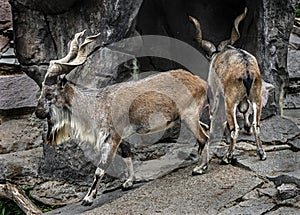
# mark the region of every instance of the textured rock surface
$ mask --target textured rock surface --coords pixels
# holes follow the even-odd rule
[[[77,202],[83,198],[88,189],[88,187],[87,186],[83,186],[79,184],[73,183],[69,183],[66,181],[47,181],[39,184],[34,187],[34,188],[30,193],[32,197],[41,202],[48,205],[64,205],[73,203]]]
[[[300,92],[295,92],[297,93],[292,93],[287,95],[285,101],[285,108],[289,108],[293,109],[291,108],[299,109],[300,107]]]
[[[33,9],[34,10],[40,11],[47,14],[57,14],[65,12],[69,10],[78,0],[67,0],[63,1],[55,0],[50,2],[46,2],[42,0],[37,0],[33,1],[29,0],[16,0],[17,3]]]
[[[285,143],[289,140],[294,138],[300,134],[300,130],[295,123],[288,119],[283,118],[278,116],[275,116],[268,119],[264,120],[261,126],[261,130],[263,130],[261,133],[261,140],[264,142],[275,143],[282,142],[280,143]]]
[[[294,25],[290,36],[289,43],[289,48],[293,50],[299,50],[300,48],[300,27],[296,25]],[[291,55],[290,56],[288,52],[288,61],[289,59]]]
[[[61,179],[73,181],[83,181],[87,183],[91,183],[95,169],[95,166],[84,156],[83,152],[78,145],[76,141],[66,141],[65,143],[58,146],[50,146],[46,144],[43,145],[44,158],[40,165],[40,175],[44,177],[55,179]]]
[[[293,183],[291,182],[282,182],[278,185],[268,181],[264,176],[229,165],[223,166],[216,163],[216,160],[212,160],[209,173],[201,176],[191,176],[192,166],[184,169],[181,169],[166,176],[149,183],[128,193],[124,193],[119,199],[119,191],[112,192],[110,196],[106,194],[98,195],[95,204],[89,209],[83,207],[76,203],[63,208],[52,211],[48,214],[72,214],[76,213],[93,214],[117,214],[121,212],[125,214],[137,213],[146,214],[155,214],[159,213],[164,214],[181,214],[185,213],[194,214],[274,214],[299,214],[298,193],[299,189],[295,185],[283,186],[287,189],[281,189],[283,195],[288,199],[282,199],[279,195],[276,187],[284,183]],[[271,163],[277,168],[280,161],[276,162],[271,157],[271,161],[263,166],[267,167]],[[282,151],[277,153],[286,158],[291,156]],[[298,168],[298,163],[290,168]],[[259,165],[263,165],[263,162],[256,161]],[[111,202],[111,196],[117,197]]]
[[[30,117],[30,118],[24,117],[26,118],[6,120],[0,123],[0,154],[6,154],[18,151],[27,150],[41,146],[42,142],[41,134],[43,129],[42,123],[34,118]]]
[[[126,36],[131,28],[133,20],[137,13],[142,0],[118,1],[119,0],[109,1],[89,0],[84,2],[80,1],[67,1],[63,3],[57,3],[58,1],[45,2],[38,0],[34,1],[11,1],[14,20],[14,27],[16,50],[19,61],[29,76],[33,78],[40,85],[46,70],[43,65],[49,63],[49,59],[55,59],[60,58],[66,54],[67,46],[68,43],[75,33],[88,29],[88,34],[92,34],[101,33],[94,47],[118,41]],[[97,58],[97,62],[92,62],[100,65],[103,59]],[[57,10],[58,6],[61,9]]]
[[[284,109],[284,116],[292,121],[296,123],[296,124],[300,129],[300,120],[298,116],[300,116],[300,109]]]
[[[173,173],[155,181],[148,183],[134,191],[122,196],[122,197],[93,210],[89,210],[84,214],[116,214],[122,211],[125,214],[154,214],[158,213],[165,214],[183,214],[181,213],[190,214],[216,214],[218,210],[229,204],[235,199],[240,198],[250,190],[264,182],[251,173],[247,177],[243,174],[245,170],[230,166],[222,166],[212,163],[211,170],[208,177],[199,176],[194,178],[191,175],[192,168],[181,169],[177,172]],[[67,211],[62,209],[55,211],[49,214],[59,214],[62,210],[64,214],[81,213],[82,208],[74,206],[71,210]],[[130,207],[127,206],[130,201]]]
[[[295,208],[286,207],[282,207],[274,211],[267,213],[267,215],[281,215],[285,214],[294,215],[298,215],[299,213],[299,209]]]
[[[11,9],[8,0],[1,0],[0,3],[0,21],[1,19],[0,26],[0,30],[2,34],[5,30],[6,30],[12,27],[12,20]]]
[[[17,181],[22,182],[29,185],[33,185],[37,182],[34,179],[38,177],[39,173],[38,172],[39,167],[39,163],[42,158],[43,152],[41,147],[33,149],[24,151],[21,151],[8,154],[4,154],[0,155],[0,180],[6,180]]]
[[[276,175],[278,176],[273,176],[269,177],[276,185],[280,185],[284,183],[291,183],[296,184],[299,188],[300,186],[300,169],[295,168],[294,171],[287,172],[280,174]]]
[[[298,186],[294,184],[283,184],[278,187],[277,188],[279,194],[281,199],[283,199],[283,200],[292,198],[298,195],[300,195],[300,188],[296,187]]]
[[[79,157],[83,157],[82,152],[70,142],[60,146],[68,148],[63,157],[54,153],[55,147],[44,147],[44,153],[41,147],[36,149],[0,155],[0,172],[1,180],[6,179],[14,180],[15,182],[33,186],[38,183],[30,193],[34,198],[45,203],[58,205],[71,204],[60,209],[55,210],[49,214],[77,214],[85,212],[89,214],[103,214],[124,212],[128,209],[135,213],[140,211],[144,214],[156,212],[168,212],[181,213],[185,212],[196,213],[200,212],[207,213],[228,212],[237,210],[246,212],[251,208],[259,213],[267,213],[272,206],[272,211],[283,205],[290,205],[290,209],[285,207],[282,211],[293,212],[297,206],[297,196],[283,200],[278,199],[276,187],[270,180],[278,186],[282,184],[299,184],[299,153],[288,150],[273,152],[267,152],[268,157],[266,161],[260,161],[246,151],[237,157],[239,162],[246,158],[248,167],[257,172],[247,171],[237,167],[219,165],[218,159],[213,158],[207,175],[192,177],[191,173],[193,166],[174,172],[167,176],[161,177],[174,169],[194,163],[196,158],[196,147],[192,142],[188,146],[183,143],[161,143],[153,145],[146,145],[143,151],[140,144],[135,150],[136,155],[134,165],[138,181],[162,177],[141,187],[140,182],[134,185],[134,190],[127,192],[121,191],[120,187],[124,179],[124,164],[118,155],[113,166],[108,172],[112,177],[107,176],[103,179],[99,193],[92,207],[82,207],[78,201],[82,198],[91,182],[94,167],[87,159],[83,162]],[[2,123],[1,131],[11,130],[11,125],[15,124],[18,120],[9,120]],[[34,123],[29,123],[27,129],[36,128]],[[265,172],[277,173],[271,176],[265,177]],[[15,128],[15,133],[22,134],[16,130],[22,129],[21,125]],[[130,204],[129,208],[124,206]],[[116,172],[121,174],[117,176]],[[52,155],[53,159],[49,160]],[[53,179],[55,176],[58,180]],[[120,199],[115,199],[122,196]]]
[[[285,150],[281,151],[269,152],[267,154],[267,160],[263,161],[261,161],[256,157],[249,157],[249,156],[242,158],[238,159],[238,164],[244,167],[260,174],[265,175],[272,177],[280,176],[282,173],[289,172],[294,172],[295,170],[299,170],[300,162],[299,158],[300,154],[300,152],[293,152],[289,150]]]
[[[297,125],[297,124],[292,121],[289,119],[278,116],[274,116],[269,118],[262,121],[261,122],[261,132],[260,136],[262,142],[266,143],[279,144],[283,144],[288,142],[288,140],[291,140],[300,135],[300,130]],[[238,136],[238,141],[254,141],[254,135],[248,135],[242,133],[242,131],[239,137]]]
[[[263,0],[259,1],[251,1],[251,7],[255,8],[254,16],[258,21],[255,25],[256,27],[249,30],[246,38],[244,42],[246,49],[255,54],[258,60],[264,78],[275,85],[275,96],[274,101],[276,105],[276,112],[279,113],[281,112],[280,108],[283,108],[283,101],[281,98],[284,89],[288,84],[287,56],[288,50],[288,43],[293,24],[293,20],[295,15],[295,9],[298,2],[297,0],[290,0],[286,1],[276,0],[275,1],[269,0]],[[278,19],[278,14],[282,15],[280,19]],[[257,38],[253,43],[253,37]],[[274,22],[277,18],[279,21]]]
[[[5,111],[9,111],[11,115],[16,114],[22,114],[22,109],[29,108],[35,108],[37,104],[37,93],[39,88],[37,84],[25,74],[9,76],[0,76],[0,112],[4,113]]]
[[[11,8],[8,2],[8,0],[0,0],[0,59],[1,57],[3,52],[9,47],[10,37],[12,35],[10,35],[8,30],[12,27],[12,21]]]
[[[296,138],[288,142],[289,146],[290,144],[292,148],[292,150],[299,151],[300,151],[300,137]]]
[[[47,176],[50,181],[37,185],[31,193],[33,197],[45,204],[54,205],[62,205],[74,203],[82,199],[92,181],[92,175],[88,175],[90,166],[86,165],[83,167],[87,169],[79,169],[80,164],[76,164],[73,159],[73,155],[69,157],[68,163],[64,160],[60,161],[54,158],[50,162],[54,161],[52,169],[48,169],[46,170],[48,174],[45,174],[44,166],[49,168],[49,164],[43,164],[41,169],[40,176]],[[137,183],[153,180],[168,174],[176,169],[188,166],[196,162],[197,160],[197,148],[187,144],[187,145],[170,143],[165,155],[155,159],[144,161],[135,160],[134,163],[135,179]],[[124,181],[125,179],[125,164],[121,157],[117,155],[114,161],[107,171],[107,174],[102,181],[99,193],[103,192],[105,193],[115,189],[119,189]],[[45,154],[45,161],[49,160],[48,156],[54,155],[48,151]],[[54,181],[50,178],[54,178],[67,179],[62,181]],[[58,154],[54,156],[58,159]],[[72,152],[78,154],[78,152],[74,151]],[[78,169],[74,169],[77,165]],[[54,189],[49,189],[50,186]],[[136,156],[140,156],[137,153]]]
[[[159,178],[175,170],[176,169],[184,167],[192,164],[197,162],[198,158],[197,153],[197,146],[194,144],[181,144],[169,143],[169,146],[167,150],[165,155],[162,156],[155,159],[143,161],[137,161],[134,163],[134,167],[137,181],[147,181]],[[156,155],[151,155],[154,156]]]
[[[2,52],[5,52],[7,50],[9,43],[9,38],[2,35],[0,35],[0,55],[1,53],[0,57],[2,56]]]
[[[235,206],[229,208],[221,212],[222,215],[242,214],[254,215],[261,214],[262,214],[268,211],[274,207],[276,205],[272,203],[266,203],[259,200],[246,200],[248,201],[244,201]]]
[[[288,53],[288,60],[287,58],[289,77],[289,85],[287,88],[287,92],[284,104],[285,109],[286,108],[300,108],[300,74],[299,70],[300,66],[300,35],[292,34],[291,33],[290,42],[291,43],[298,47],[298,49],[290,49]],[[298,26],[298,30],[300,29]]]
[[[288,55],[287,62],[289,66],[288,68],[289,70],[289,78],[291,79],[295,78],[300,79],[300,74],[299,70],[300,66],[300,50],[289,50]],[[299,45],[300,43],[300,38],[298,37],[296,38],[299,38]]]

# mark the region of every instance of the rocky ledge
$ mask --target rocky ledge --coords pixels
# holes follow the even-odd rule
[[[274,116],[261,122],[263,143],[268,155],[267,161],[260,161],[256,155],[254,142],[249,138],[241,137],[237,145],[237,161],[232,165],[220,165],[218,157],[224,153],[228,146],[224,144],[212,147],[212,158],[209,173],[201,176],[192,176],[191,171],[198,158],[196,144],[168,142],[134,148],[135,156],[134,165],[137,183],[131,191],[121,191],[121,184],[125,177],[123,160],[118,156],[108,172],[112,176],[108,176],[103,180],[102,192],[97,197],[93,207],[84,207],[80,205],[80,200],[86,192],[91,181],[92,173],[90,173],[90,180],[84,182],[84,177],[76,179],[70,175],[69,180],[59,177],[55,178],[55,174],[63,170],[55,170],[52,177],[41,172],[41,167],[45,165],[44,154],[48,152],[43,150],[38,138],[35,144],[26,146],[25,150],[20,150],[24,142],[15,142],[14,146],[8,146],[0,152],[0,174],[2,182],[11,181],[21,186],[32,186],[31,194],[35,199],[48,205],[68,205],[48,213],[50,214],[79,214],[83,213],[90,214],[116,214],[121,211],[126,214],[143,212],[143,214],[162,213],[196,213],[200,211],[204,213],[235,214],[279,214],[283,211],[293,214],[300,211],[299,199],[300,179],[299,144],[300,130],[296,123],[285,118]],[[1,131],[7,134],[12,133],[23,133],[23,139],[39,136],[42,129],[42,123],[36,120],[33,116],[29,115],[21,124],[19,120],[7,120],[0,125]],[[8,138],[1,140],[1,145],[12,140]],[[12,131],[11,127],[14,123],[19,125]],[[88,169],[94,167],[90,162]],[[69,167],[66,160],[65,168]],[[264,137],[264,132],[269,135]],[[68,161],[72,163],[72,158]]]

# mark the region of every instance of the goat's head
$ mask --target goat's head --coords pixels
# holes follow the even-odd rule
[[[216,49],[216,47],[212,42],[205,40],[202,39],[202,33],[199,21],[195,18],[191,16],[189,16],[189,20],[193,23],[196,31],[196,36],[195,38],[196,40],[204,50],[207,54],[207,58],[210,59],[211,59],[212,55],[217,51],[221,51],[225,49],[227,46],[232,45],[240,38],[240,34],[238,28],[239,24],[245,17],[247,12],[247,8],[245,8],[243,13],[241,14],[235,19],[233,28],[232,29],[231,35],[230,39],[225,40],[220,43]]]
[[[79,40],[83,35],[85,31],[75,34],[74,39],[71,41],[69,53],[63,58],[58,60],[54,60],[50,61],[50,64],[44,79],[42,86],[41,94],[39,98],[37,108],[35,113],[38,118],[43,119],[49,117],[50,107],[51,105],[55,105],[58,107],[63,107],[66,99],[63,99],[61,92],[63,88],[67,81],[64,76],[71,72],[75,67],[80,65],[85,62],[87,57],[86,50],[86,45],[95,40],[98,35],[87,37],[83,43],[79,47]]]
[[[38,104],[35,113],[38,118],[43,119],[48,118],[48,130],[47,139],[51,136],[52,128],[56,126],[60,123],[62,123],[58,121],[63,120],[58,115],[64,114],[63,110],[70,108],[70,103],[72,95],[72,88],[66,88],[67,82],[65,76],[69,73],[77,66],[81,65],[86,61],[87,55],[86,49],[87,45],[96,39],[98,35],[87,37],[81,45],[79,45],[79,39],[83,36],[85,31],[75,34],[74,38],[71,42],[69,52],[64,58],[58,60],[54,60],[50,61],[50,64],[42,84],[41,94],[38,100]]]

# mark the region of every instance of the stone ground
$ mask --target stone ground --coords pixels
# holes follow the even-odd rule
[[[282,145],[277,149],[271,148],[275,145],[267,145],[266,148],[268,157],[266,161],[259,161],[251,147],[245,147],[246,143],[238,145],[239,151],[244,150],[248,151],[238,153],[238,160],[232,165],[219,165],[219,159],[214,156],[210,164],[210,170],[206,175],[198,176],[192,176],[191,173],[194,165],[179,169],[169,174],[147,183],[137,184],[133,190],[124,192],[119,189],[103,194],[98,194],[94,204],[90,207],[84,207],[77,203],[55,210],[46,214],[83,214],[88,215],[97,214],[223,214],[254,214],[252,215],[263,214],[273,215],[282,214],[300,214],[300,165],[299,136],[292,141],[299,142],[294,145],[299,148],[291,151],[291,147]],[[299,127],[300,109],[295,109],[286,111],[286,115],[294,121]],[[283,138],[284,134],[280,134]]]
[[[139,162],[135,162],[136,175],[139,182],[135,184],[134,189],[129,191],[121,191],[120,186],[120,180],[111,185],[104,193],[98,195],[93,205],[89,207],[82,207],[78,201],[86,193],[88,186],[79,186],[72,182],[60,181],[47,181],[39,176],[39,164],[43,156],[43,151],[40,138],[42,127],[41,123],[34,117],[30,116],[19,119],[4,120],[0,125],[0,140],[1,144],[0,167],[0,180],[14,177],[19,185],[38,185],[31,193],[36,199],[58,205],[68,205],[45,214],[135,214],[256,214],[300,214],[300,109],[290,109],[285,111],[286,118],[276,116],[263,120],[261,125],[262,131],[261,135],[268,157],[266,161],[259,161],[255,153],[255,147],[251,141],[251,137],[242,135],[237,145],[237,161],[232,165],[220,165],[218,158],[228,146],[212,147],[213,156],[210,165],[210,171],[205,175],[192,177],[191,172],[195,162],[195,151],[191,145],[185,152],[182,146],[167,147],[165,155],[158,159]],[[150,179],[156,179],[149,182],[144,182]],[[11,150],[15,153],[6,153]],[[187,161],[182,163],[182,158]]]
[[[299,195],[297,198],[286,200],[280,200],[277,196],[278,191],[273,183],[256,173],[237,167],[229,165],[223,167],[213,160],[210,167],[210,172],[204,176],[191,176],[192,167],[183,168],[166,176],[151,182],[132,191],[125,194],[121,197],[113,200],[109,199],[106,201],[112,201],[101,206],[92,206],[91,210],[83,207],[78,204],[54,211],[49,214],[114,214],[281,214],[279,211],[284,210],[290,214],[299,214],[300,200]],[[103,204],[105,198],[110,198],[106,195],[97,197],[96,204]]]

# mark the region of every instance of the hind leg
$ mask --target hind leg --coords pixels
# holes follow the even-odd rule
[[[200,157],[200,165],[198,165],[193,169],[192,174],[193,175],[199,175],[204,174],[208,171],[209,157],[209,145],[208,143],[204,145],[204,147],[203,148],[202,143],[197,140],[198,145],[199,143],[198,153]]]
[[[121,144],[120,143],[121,154],[123,158],[127,168],[127,172],[128,176],[127,180],[124,182],[122,186],[124,190],[127,190],[132,188],[133,187],[134,177],[134,171],[133,167],[132,158],[131,147],[129,143],[123,140]]]
[[[200,158],[200,165],[196,166],[193,170],[192,174],[195,175],[203,174],[207,172],[208,168],[209,158],[209,150],[207,141],[208,137],[204,130],[200,124],[200,123],[199,119],[198,121],[199,115],[197,114],[190,117],[184,118],[183,120],[187,126],[193,133],[195,136],[197,140],[198,146],[199,146],[198,151]]]
[[[237,122],[236,112],[237,106],[237,104],[233,104],[229,101],[226,101],[226,113],[227,121],[229,126],[230,132],[230,144],[229,148],[227,152],[222,159],[222,163],[227,164],[231,163],[233,159],[236,142],[238,136],[239,130],[239,126]]]
[[[260,123],[260,117],[261,109],[260,104],[253,102],[253,122],[252,126],[253,128],[253,132],[254,134],[257,147],[257,153],[259,156],[261,161],[262,160],[266,160],[266,154],[262,146],[262,144],[259,136],[260,130],[259,121]]]

